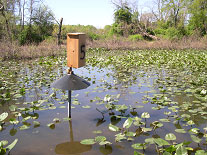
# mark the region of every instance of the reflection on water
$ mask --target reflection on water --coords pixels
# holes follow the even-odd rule
[[[92,147],[91,145],[84,145],[82,144],[78,141],[74,141],[73,132],[72,123],[71,119],[69,122],[70,134],[70,141],[68,142],[66,142],[56,145],[55,152],[57,154],[64,154],[62,155],[71,154],[78,154],[89,151],[93,148]]]
[[[105,146],[100,146],[99,151],[100,149],[100,152],[104,155],[108,155],[112,153],[112,151],[113,151],[111,146],[107,145]]]

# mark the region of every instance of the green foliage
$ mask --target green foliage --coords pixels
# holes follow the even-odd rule
[[[19,30],[18,39],[19,44],[22,45],[34,43],[37,44],[41,42],[50,36],[52,36],[51,35],[53,31],[53,19],[51,11],[49,11],[47,7],[44,7],[40,6],[35,12],[32,19],[33,23],[32,25],[26,25],[23,30]],[[21,29],[20,27],[19,29]]]
[[[136,18],[138,14],[137,12],[133,15],[132,9],[130,8],[128,3],[126,2],[116,6],[117,7],[114,14],[114,18],[115,22],[112,26],[112,32],[113,34],[117,34],[123,36],[128,36],[129,33],[130,35],[131,29],[132,19],[135,23],[136,19],[134,18]]]
[[[175,39],[180,38],[181,34],[180,36],[179,29],[178,31],[175,27],[171,27],[167,29],[166,32],[166,37],[168,37],[170,39]]]
[[[137,41],[144,40],[143,36],[139,34],[134,34],[136,35],[131,35],[127,38],[129,38],[129,40],[133,41]]]
[[[19,34],[18,39],[19,44],[22,45],[33,43],[39,44],[37,43],[39,43],[43,40],[42,36],[41,36],[37,33],[33,27],[30,27],[28,26]]]
[[[3,155],[7,153],[13,149],[13,148],[16,144],[18,140],[19,139],[15,139],[10,145],[8,145],[8,141],[2,140],[4,141],[0,141],[0,155]],[[5,113],[0,114],[0,132],[1,130],[3,125],[2,124],[7,117],[8,117],[8,113],[7,112],[3,112]],[[6,146],[7,145],[9,146]]]
[[[103,37],[104,36],[100,34],[101,32],[101,30],[97,30],[97,28],[91,25],[83,26],[85,25],[63,25],[62,28],[62,33],[63,39],[66,39],[67,33],[71,33],[78,32],[86,33],[86,34],[88,38],[88,39],[93,40],[97,40]],[[56,25],[53,32],[53,35],[57,34],[58,30],[58,26]]]
[[[123,22],[129,24],[132,22],[132,15],[131,10],[127,4],[123,6],[118,8],[117,9],[114,14],[115,18],[114,16],[115,20],[115,23],[119,23]]]
[[[114,34],[123,36],[124,32],[122,28],[121,27],[122,23],[117,24],[119,23],[114,23],[113,25],[112,23],[112,27],[110,33],[110,34],[114,35]]]
[[[159,36],[163,36],[165,38],[173,40],[174,39],[180,39],[184,36],[185,36],[187,32],[186,31],[184,28],[180,28],[170,27],[166,29],[162,28],[158,28],[154,30],[155,34]]]
[[[207,1],[205,0],[194,0],[191,4],[189,8],[189,13],[190,11],[191,16],[188,27],[189,27],[189,30],[193,31],[197,31],[199,32],[201,36],[203,36],[207,34],[207,25],[206,27],[207,23]]]

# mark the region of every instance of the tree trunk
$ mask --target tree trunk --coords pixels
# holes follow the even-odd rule
[[[4,11],[4,5],[0,3],[0,11],[1,11],[3,18],[4,16],[6,26],[6,30],[7,32],[9,41],[12,43],[11,30],[10,32],[9,22]]]
[[[25,30],[24,29],[25,15],[25,4],[26,4],[25,0],[24,0],[22,8],[22,24],[21,31]]]
[[[59,26],[59,30],[57,35],[58,41],[57,43],[59,47],[61,44],[61,34],[62,26],[63,18],[61,18],[60,21]]]

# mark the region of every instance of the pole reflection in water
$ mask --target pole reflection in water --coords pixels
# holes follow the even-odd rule
[[[91,145],[84,145],[82,144],[78,141],[74,141],[73,132],[72,126],[72,122],[73,121],[69,120],[70,136],[70,142],[67,142],[56,145],[55,152],[57,154],[64,154],[62,155],[71,154],[78,154],[89,151],[93,148],[92,147]]]

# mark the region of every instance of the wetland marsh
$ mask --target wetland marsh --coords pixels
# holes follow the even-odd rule
[[[54,57],[44,57],[28,61],[18,61],[14,60],[6,61],[1,61],[0,78],[0,114],[8,113],[8,116],[0,121],[0,140],[6,140],[10,143],[16,139],[19,140],[11,152],[11,154],[35,154],[76,154],[80,153],[85,154],[135,154],[133,155],[142,154],[206,154],[207,134],[207,51],[185,50],[160,50],[108,51],[104,49],[99,48],[95,49],[88,49],[87,54],[87,66],[74,70],[74,73],[92,84],[86,89],[72,92],[72,120],[67,119],[67,92],[49,87],[52,82],[66,74],[66,57],[62,56]]]

